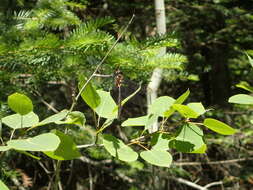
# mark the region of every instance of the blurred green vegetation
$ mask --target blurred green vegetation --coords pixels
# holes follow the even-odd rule
[[[153,1],[139,0],[127,0],[123,1],[109,0],[2,0],[0,4],[0,89],[1,117],[10,113],[10,109],[6,106],[7,96],[14,92],[21,92],[30,95],[35,105],[35,111],[42,120],[53,112],[44,104],[47,102],[58,110],[70,107],[73,95],[77,95],[77,80],[80,75],[87,77],[91,75],[95,68],[115,41],[132,16],[136,15],[128,30],[109,56],[99,71],[101,75],[114,75],[115,70],[119,68],[124,75],[124,82],[122,88],[122,98],[126,97],[136,89],[142,80],[143,86],[142,91],[126,104],[122,111],[122,119],[146,115],[146,101],[145,88],[153,69],[158,66],[165,69],[163,81],[158,95],[169,95],[175,98],[189,88],[192,93],[190,101],[204,102],[210,110],[205,116],[210,116],[224,121],[240,131],[235,135],[226,137],[207,132],[208,151],[206,155],[189,154],[173,152],[173,159],[177,162],[189,162],[189,165],[180,166],[175,164],[170,168],[160,168],[148,165],[140,161],[127,163],[114,159],[101,147],[83,149],[81,154],[85,157],[81,160],[65,161],[61,173],[62,181],[65,189],[81,190],[90,188],[90,178],[93,182],[93,189],[122,189],[126,190],[145,189],[191,189],[186,185],[174,179],[181,178],[196,182],[202,186],[215,181],[223,181],[222,185],[213,187],[219,189],[251,189],[253,182],[253,173],[252,160],[246,160],[253,157],[252,128],[252,106],[233,105],[228,103],[228,98],[234,94],[245,93],[243,89],[237,88],[236,84],[244,80],[253,85],[252,69],[245,52],[253,57],[253,1],[227,0],[166,0],[167,35],[161,36],[156,36],[154,7]],[[49,158],[43,157],[43,161],[39,162],[23,155],[12,153],[5,155],[0,153],[0,179],[6,183],[12,189],[32,190],[45,189],[50,181],[44,167],[49,168],[49,173],[53,171],[55,164]],[[88,144],[94,141],[94,125],[93,114],[85,104],[80,101],[76,109],[84,112],[87,119],[87,128],[81,129],[74,127],[70,132],[77,144]],[[101,78],[97,77],[93,82],[96,87],[111,91],[114,98],[117,99],[118,92],[115,86],[113,77]],[[124,131],[126,136],[137,137],[138,130],[134,128],[128,128]],[[160,47],[167,47],[167,55],[159,59],[156,55]],[[10,131],[1,128],[2,139],[10,136]],[[30,135],[50,130],[53,126],[30,132]],[[106,130],[118,135],[122,132],[117,127]],[[33,185],[25,186],[24,176],[30,177]],[[209,164],[209,161],[234,160],[234,162]],[[178,117],[173,117],[171,123],[177,121]],[[192,162],[202,162],[198,165],[191,165]],[[241,162],[234,159],[246,159]]]

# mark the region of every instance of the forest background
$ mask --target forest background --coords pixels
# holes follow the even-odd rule
[[[17,92],[25,94],[32,99],[35,111],[41,119],[71,106],[73,98],[78,94],[78,82],[81,77],[89,77],[121,34],[123,34],[98,71],[93,81],[94,88],[109,91],[116,102],[118,102],[119,90],[115,84],[115,71],[120,70],[124,78],[121,88],[121,99],[128,97],[141,85],[141,90],[125,104],[120,113],[120,121],[145,115],[147,111],[146,89],[153,70],[158,67],[163,69],[162,82],[159,88],[158,96],[178,97],[190,88],[191,93],[187,102],[202,102],[208,111],[203,117],[214,117],[238,130],[233,136],[224,136],[205,130],[207,150],[204,154],[190,154],[176,151],[172,152],[173,162],[170,168],[162,168],[148,164],[141,159],[134,162],[123,162],[116,159],[100,147],[80,148],[81,158],[63,162],[61,166],[60,182],[63,189],[79,190],[90,189],[124,189],[128,190],[143,189],[205,189],[210,186],[210,189],[252,189],[253,181],[252,110],[252,106],[231,104],[227,101],[234,94],[247,94],[247,89],[252,92],[251,84],[253,84],[251,60],[253,53],[253,1],[227,0],[165,0],[166,22],[166,34],[157,36],[154,2],[147,0],[126,0],[122,1],[110,0],[0,0],[0,84],[1,118],[13,113],[7,104],[7,99],[10,94]],[[48,189],[57,163],[44,155],[35,154],[42,157],[40,161],[14,151],[0,153],[0,178],[10,189],[31,190]],[[93,141],[95,121],[88,105],[79,100],[74,110],[83,111],[86,118],[85,127],[74,127],[70,132],[76,144],[87,144]],[[123,140],[137,136],[136,128],[121,128],[117,122],[105,130]],[[1,121],[1,136],[4,141],[12,134]],[[52,125],[47,128],[40,128],[32,132],[32,136],[56,127]],[[163,47],[167,47],[167,53],[161,57],[157,56],[158,50]],[[166,124],[170,126],[179,119],[177,115]],[[122,32],[125,26],[128,26],[126,32]],[[133,15],[135,16],[132,22],[128,24]]]

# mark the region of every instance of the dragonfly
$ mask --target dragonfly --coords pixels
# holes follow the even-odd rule
[[[121,100],[121,88],[123,83],[124,77],[123,73],[121,72],[119,68],[117,68],[115,72],[115,76],[114,74],[115,78],[114,76],[115,86],[117,87],[118,91],[118,101],[117,99],[118,103],[118,120],[120,119],[121,109],[122,109]]]

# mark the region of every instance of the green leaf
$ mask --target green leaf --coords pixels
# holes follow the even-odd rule
[[[141,84],[138,89],[133,93],[123,100],[122,99],[121,106],[122,106],[134,96],[141,90]]]
[[[249,95],[245,94],[239,94],[235,95],[229,98],[229,102],[231,103],[244,104],[253,104],[253,97]]]
[[[40,160],[41,158],[33,155],[33,154],[26,152],[27,151],[15,150],[18,152],[30,157],[37,160]]]
[[[134,92],[127,97],[122,101],[121,102],[121,106],[122,108],[125,103],[126,103],[134,96],[141,90],[141,86],[139,86],[139,88]],[[118,109],[118,105],[117,104],[113,111],[114,112],[116,113]]]
[[[11,148],[18,150],[27,151],[52,151],[56,150],[60,143],[60,139],[54,134],[50,133],[44,133],[44,134],[36,136],[31,138],[25,139],[11,140],[7,142],[7,145]]]
[[[83,113],[78,111],[72,111],[74,112],[70,112],[67,116],[66,120],[62,121],[57,121],[54,123],[59,124],[73,124],[77,125],[81,127],[85,125],[86,119]]]
[[[106,92],[101,90],[97,90],[98,95],[99,94],[101,101],[101,102],[98,107],[95,108],[95,112],[101,117],[104,118],[113,119],[117,118],[117,111],[114,111],[114,109],[117,105],[116,104],[112,98],[109,92]]]
[[[190,91],[188,88],[187,91],[184,93],[179,97],[178,97],[174,103],[175,104],[182,104],[188,97],[190,93]],[[171,108],[164,113],[165,118],[166,117],[170,117],[175,111],[175,110],[173,107]]]
[[[167,134],[157,133],[156,133],[152,136],[151,143],[152,149],[161,150],[168,150],[169,146],[169,143],[171,136]]]
[[[250,84],[245,81],[241,81],[240,83],[236,85],[236,87],[241,88],[250,92],[253,92],[253,87],[249,85]]]
[[[204,141],[203,140],[203,131],[197,126],[196,125],[187,123],[181,127],[179,132],[177,136],[174,140],[170,141],[170,147],[173,148],[174,148],[181,152],[190,153],[205,153],[206,150]]]
[[[33,109],[33,105],[31,100],[26,96],[22,94],[18,93],[15,93],[9,96],[8,97],[8,104],[11,109],[17,113],[19,113],[21,115],[25,115],[32,111]]]
[[[0,179],[0,189],[3,190],[9,190],[9,189]]]
[[[171,165],[172,161],[172,157],[170,153],[164,150],[151,149],[151,150],[144,151],[140,153],[141,158],[148,162],[149,163],[153,165],[164,167],[169,167]]]
[[[99,106],[100,102],[100,97],[97,92],[94,88],[91,82],[89,82],[84,89],[81,94],[81,96],[86,103],[88,105],[93,109],[94,109]],[[85,78],[82,76],[79,77],[79,82],[78,86],[79,90],[81,90],[83,86],[86,82]]]
[[[134,151],[128,146],[123,143],[120,139],[118,139],[115,137],[114,136],[105,134],[104,136],[103,134],[103,143],[106,150],[113,156],[119,159],[120,160],[128,162],[136,161],[138,157],[138,154]]]
[[[64,117],[65,119],[68,113],[68,110],[62,110],[62,111],[53,115],[52,115],[45,119],[40,122],[34,126],[34,127],[46,125],[52,123],[56,123],[64,119]]]
[[[10,147],[6,146],[0,146],[0,152],[7,151],[11,149]]]
[[[165,112],[170,109],[170,108],[175,101],[175,99],[168,96],[163,96],[161,97],[160,97],[154,100],[154,101],[151,106],[150,104],[149,111],[149,113],[158,115],[163,117]]]
[[[225,135],[231,135],[235,133],[237,131],[228,125],[222,122],[215,119],[210,118],[206,118],[208,119],[205,119],[203,124],[208,128],[211,130],[212,130],[220,134]]]
[[[25,128],[30,127],[39,123],[39,117],[33,112],[31,112],[25,115],[15,114],[7,116],[2,119],[2,122],[9,127],[13,129]]]
[[[147,122],[145,126],[145,129],[150,129],[151,125],[152,127],[153,125],[157,120],[159,116],[159,115],[154,114],[150,114],[149,116],[148,114]]]
[[[195,103],[190,103],[186,105],[200,115],[204,114],[206,111],[204,107],[201,102],[193,102]]]
[[[146,115],[144,116],[143,116],[135,118],[129,118],[121,124],[122,127],[131,126],[145,126],[147,122],[148,118],[148,116]]]
[[[196,118],[200,115],[197,113],[193,110],[187,106],[185,105],[178,104],[174,104],[173,107],[173,108],[179,112],[183,117],[188,118]]]
[[[53,133],[59,137],[60,141],[60,143],[57,149],[53,151],[48,151],[43,153],[45,154],[51,158],[58,160],[71,160],[80,157],[81,155],[76,146],[76,145],[70,136],[66,135],[63,133],[57,130],[53,130],[52,133]]]
[[[253,68],[253,60],[246,52],[246,54],[248,58],[249,62]]]
[[[188,88],[187,91],[184,93],[178,98],[176,100],[174,103],[177,104],[182,104],[188,97],[190,93],[190,91]]]

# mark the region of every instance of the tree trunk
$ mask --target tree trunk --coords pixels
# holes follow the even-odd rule
[[[153,71],[150,82],[148,85],[147,90],[147,104],[149,110],[149,107],[157,97],[157,92],[161,82],[162,78],[162,69],[158,68],[157,68]],[[155,6],[155,13],[156,19],[157,33],[160,34],[165,34],[166,32],[166,24],[165,9],[165,5],[164,0],[154,0]],[[154,132],[158,130],[158,124],[157,122],[150,128],[149,132]],[[166,52],[166,48],[161,48],[161,49],[158,55],[156,56],[163,56]]]

